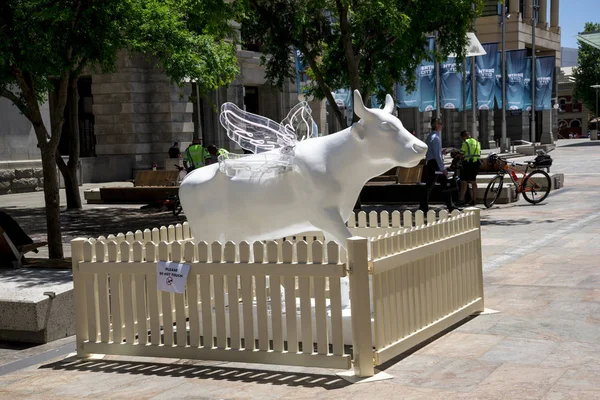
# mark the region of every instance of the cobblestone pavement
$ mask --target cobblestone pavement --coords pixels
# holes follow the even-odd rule
[[[565,187],[551,194],[543,204],[532,206],[523,201],[482,211],[482,232],[486,307],[500,312],[474,318],[411,354],[397,358],[384,368],[394,379],[370,383],[350,384],[337,378],[332,370],[327,370],[210,362],[191,363],[180,360],[132,359],[112,357],[99,360],[56,359],[0,377],[0,398],[78,399],[87,397],[102,398],[297,399],[311,398],[326,399],[596,399],[600,397],[600,293],[600,143],[586,140],[563,140],[552,154],[555,161],[551,171],[565,173]]]

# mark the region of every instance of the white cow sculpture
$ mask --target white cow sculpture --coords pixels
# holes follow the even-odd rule
[[[179,196],[196,241],[219,242],[233,241],[237,243],[244,241],[272,240],[309,231],[322,231],[327,241],[332,240],[345,248],[347,239],[352,236],[346,225],[361,190],[366,182],[396,166],[414,167],[424,156],[428,146],[405,129],[399,119],[391,114],[394,108],[394,102],[391,96],[387,95],[384,109],[366,109],[359,92],[354,91],[354,110],[361,119],[348,128],[327,136],[312,138],[297,143],[294,149],[292,167],[287,170],[264,170],[231,177],[221,171],[218,164],[213,164],[194,171],[185,178],[180,187]],[[247,156],[248,162],[262,154]]]

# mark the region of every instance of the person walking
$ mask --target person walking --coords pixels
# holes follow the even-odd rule
[[[184,166],[188,173],[195,169],[200,168],[206,165],[207,159],[210,159],[210,155],[206,148],[202,146],[200,138],[194,138],[192,144],[185,150],[183,160],[184,158]]]
[[[179,142],[174,142],[173,146],[170,147],[168,151],[169,157],[171,159],[178,159],[180,154]]]
[[[206,160],[207,165],[212,164],[218,162],[218,156],[224,155],[222,156],[226,157],[229,153],[228,151],[222,148],[218,148],[213,144],[212,144],[208,146],[209,159]]]
[[[465,200],[468,184],[471,183],[471,200],[467,205],[475,205],[477,186],[476,178],[481,165],[480,159],[481,151],[480,143],[474,138],[473,139],[468,131],[462,131],[460,135],[463,142],[461,148],[461,155],[463,158],[462,166],[460,174],[460,188],[458,205],[466,205]]]
[[[442,124],[440,118],[434,118],[431,122],[431,132],[427,137],[425,141],[428,147],[426,155],[426,163],[423,169],[422,180],[425,184],[425,190],[422,195],[419,209],[426,213],[429,209],[428,203],[432,191],[436,182],[440,182],[444,195],[447,208],[451,211],[458,207],[453,204],[451,191],[447,189],[448,183],[448,172],[443,161],[442,142],[441,138]]]

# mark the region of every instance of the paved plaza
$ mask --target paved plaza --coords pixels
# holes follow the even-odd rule
[[[600,203],[600,143],[587,140],[562,140],[551,154],[555,160],[551,171],[565,173],[565,187],[551,194],[541,205],[532,206],[524,201],[482,210],[482,235],[486,308],[497,312],[475,317],[409,354],[402,355],[382,367],[393,379],[367,383],[351,384],[341,379],[331,370],[215,362],[115,357],[83,360],[64,356],[74,348],[72,337],[40,347],[20,348],[0,344],[0,399],[70,399],[93,398],[168,399],[513,399],[600,399]],[[74,226],[65,229],[65,238],[71,239],[87,231],[87,236],[119,232],[119,227],[131,226],[136,229],[181,222],[170,214],[142,212],[138,207],[86,206],[83,211],[62,217]],[[32,235],[43,235],[43,205],[41,193],[1,196],[0,203],[19,220]]]

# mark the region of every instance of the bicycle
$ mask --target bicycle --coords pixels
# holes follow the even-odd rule
[[[500,195],[503,187],[504,177],[507,173],[516,188],[517,200],[521,192],[526,201],[532,204],[537,204],[546,199],[549,194],[551,187],[551,178],[546,172],[538,169],[536,161],[528,161],[524,164],[509,162],[492,153],[488,158],[488,163],[492,165],[499,161],[505,162],[502,168],[487,186],[484,196],[484,204],[488,209],[496,202]],[[516,167],[522,166],[526,167],[521,178],[517,176],[518,171]],[[528,174],[529,169],[534,170]]]

